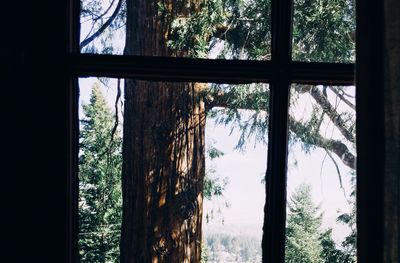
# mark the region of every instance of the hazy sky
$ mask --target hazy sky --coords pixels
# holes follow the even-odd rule
[[[214,161],[205,164],[215,166],[218,175],[229,178],[229,183],[224,194],[223,200],[229,200],[230,207],[222,210],[225,224],[232,225],[263,224],[263,211],[265,196],[265,185],[260,182],[265,173],[267,165],[267,146],[258,143],[255,148],[251,142],[244,153],[233,150],[238,140],[238,133],[236,132],[229,136],[230,128],[219,125],[215,126],[213,121],[208,120],[206,128],[206,142],[212,140],[216,141],[216,147],[226,153],[224,156]],[[296,145],[289,150],[288,171],[288,180],[287,184],[289,197],[299,183],[306,182],[312,185],[312,194],[314,203],[321,206],[321,212],[324,211],[324,217],[323,227],[333,227],[333,237],[338,240],[348,233],[349,229],[343,225],[335,223],[338,210],[349,212],[350,208],[341,189],[336,169],[329,157],[325,157],[325,152],[317,149],[308,154],[301,151],[300,145]],[[338,162],[344,181],[347,196],[350,191],[349,172],[350,171]],[[217,206],[211,202],[205,202],[205,211]],[[221,224],[221,217],[209,223],[212,225]]]
[[[225,225],[249,225],[253,224],[262,225],[265,196],[265,185],[260,182],[265,174],[267,162],[267,146],[260,143],[253,147],[254,143],[253,139],[249,137],[249,142],[244,153],[234,150],[240,134],[234,131],[230,136],[230,126],[216,125],[212,119],[208,119],[206,129],[206,145],[214,141],[214,146],[225,153],[221,158],[205,163],[208,168],[213,167],[221,178],[228,177],[229,181],[223,197],[212,202],[205,202],[204,207],[205,212],[221,207]],[[323,227],[333,227],[333,238],[339,242],[350,230],[345,226],[335,223],[338,211],[349,212],[350,208],[339,185],[338,175],[332,161],[326,156],[325,152],[319,149],[313,151],[309,154],[305,154],[301,149],[299,144],[295,144],[289,152],[288,163],[288,191],[289,197],[298,184],[306,182],[311,184],[314,203],[321,206],[321,212],[324,211],[324,218]],[[80,102],[89,103],[90,88],[96,79],[91,77],[86,79],[80,79]],[[349,170],[337,159],[347,196],[350,194]],[[102,91],[113,109],[115,101],[115,90],[103,87]],[[221,226],[221,217],[217,217],[205,227],[216,226]],[[110,87],[116,87],[114,80],[110,82]],[[226,208],[223,203],[229,201],[230,206]],[[303,109],[308,102],[304,99],[304,104],[300,105]]]

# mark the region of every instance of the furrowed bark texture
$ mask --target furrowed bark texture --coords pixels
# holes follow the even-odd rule
[[[123,192],[123,212],[121,242],[121,263],[200,262],[201,248],[202,199],[203,181],[205,170],[204,130],[205,126],[205,108],[199,93],[203,85],[192,83],[163,83],[126,80],[125,87],[122,188]],[[178,9],[187,5],[176,6],[174,1],[127,0],[127,36],[125,54],[130,55],[174,56],[178,55],[168,49],[167,44],[171,16],[185,13]],[[158,11],[161,4],[168,11],[168,15]],[[196,5],[191,4],[192,11],[195,11]]]

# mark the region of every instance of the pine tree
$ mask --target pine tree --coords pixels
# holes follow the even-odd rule
[[[323,214],[319,212],[319,207],[313,203],[311,193],[311,185],[302,183],[295,190],[288,204],[289,211],[287,220],[286,235],[285,263],[351,263],[356,261],[349,252],[337,248],[336,244],[332,237],[332,229],[330,228],[325,230],[321,229],[321,226]]]
[[[98,84],[93,86],[89,105],[83,105],[83,111],[85,118],[81,120],[80,146],[79,167],[79,250],[81,262],[118,262],[119,254],[119,243],[121,219],[121,202],[122,202],[120,181],[121,161],[121,137],[117,130],[113,136],[114,124],[114,115],[108,107],[105,99],[102,94]]]
[[[286,236],[286,250],[285,263],[320,263],[324,262],[321,258],[322,247],[319,238],[320,227],[322,222],[322,214],[319,214],[319,207],[315,206],[312,200],[311,193],[311,186],[303,183],[297,187],[288,204],[289,210],[287,221]]]
[[[336,244],[332,237],[332,229],[330,228],[320,234],[320,238],[319,239],[321,243],[322,247],[322,250],[320,255],[324,263],[352,263],[356,262],[347,251],[343,251],[343,250],[337,248]]]

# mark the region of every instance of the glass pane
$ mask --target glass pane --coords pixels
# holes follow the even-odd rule
[[[135,245],[137,251],[149,251],[143,256],[143,262],[168,256],[182,263],[188,258],[208,258],[208,262],[261,262],[261,244],[265,188],[263,184],[266,167],[269,91],[268,84],[257,83],[241,85],[202,83],[175,83],[109,79],[105,78],[83,78],[79,80],[80,90],[79,213],[79,252],[81,262],[119,262],[119,256],[130,256],[132,249],[120,252],[119,243],[121,238],[126,241],[120,246],[131,248],[136,236],[147,241]]]
[[[293,37],[292,54],[293,60],[298,61],[329,62],[354,63],[355,59],[355,7],[354,0],[294,0]]]
[[[118,262],[119,252],[119,244],[121,228],[122,210],[121,170],[122,166],[122,123],[120,102],[115,109],[115,103],[117,91],[116,86],[116,80],[98,79],[79,79],[80,92],[79,107],[80,130],[79,143],[79,222],[78,241],[80,262]],[[116,112],[120,117],[116,118]]]
[[[207,258],[207,263],[230,262],[262,262],[261,239],[262,239],[263,213],[265,201],[265,190],[264,179],[267,161],[267,151],[268,105],[268,86],[264,84],[251,84],[249,85],[218,85],[219,93],[229,97],[227,105],[216,105],[211,109],[207,117],[206,136],[207,157],[206,162],[206,192],[204,204],[203,231],[205,246],[204,254]]]
[[[270,0],[251,0],[247,1],[231,0],[224,1],[218,0],[195,1],[183,0],[174,1],[158,0],[142,0],[138,1],[128,0],[81,0],[81,53],[87,53],[160,56],[187,57],[195,58],[246,59],[266,60],[270,58]]]
[[[285,262],[356,262],[356,177],[355,116],[355,87],[322,86],[300,85],[292,85],[289,122],[289,149],[288,164],[286,238],[285,257]]]

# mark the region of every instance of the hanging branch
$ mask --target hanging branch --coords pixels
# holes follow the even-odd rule
[[[117,16],[121,8],[123,0],[119,0],[116,8],[113,13],[103,25],[94,33],[89,37],[82,41],[80,45],[80,49],[81,49],[87,45],[104,32],[111,24]]]
[[[352,169],[356,169],[356,157],[342,141],[326,138],[317,132],[308,133],[308,127],[299,121],[296,121],[293,117],[289,115],[289,130],[292,132],[304,143],[317,146],[332,152],[340,158],[344,165],[345,165]],[[213,93],[204,93],[206,105],[206,110],[210,110],[214,107],[218,107],[229,108],[233,93],[228,91],[224,92],[222,91],[218,91]],[[243,103],[236,109],[243,109],[260,111],[265,112],[268,107],[268,103],[257,105],[254,104],[254,99],[250,93],[246,98],[243,98]],[[341,130],[346,129],[343,125]],[[340,123],[336,122],[336,127]],[[330,105],[332,109],[333,110],[332,104]],[[342,121],[341,125],[345,124]]]
[[[110,10],[114,4],[115,0],[112,0],[112,1],[106,10],[100,15],[93,19],[95,21],[99,20],[100,19],[106,15]]]
[[[317,87],[312,87],[310,91],[310,94],[321,107],[324,112],[328,115],[331,120],[342,134],[347,140],[353,143],[355,143],[355,138],[353,134],[347,129],[346,128],[345,122],[342,118],[337,112],[335,108],[333,108],[331,104],[327,98],[325,98],[321,91],[319,91]]]
[[[118,103],[120,99],[121,95],[121,80],[122,79],[118,78],[117,83],[117,94],[115,102],[115,121],[113,129],[111,135],[111,139],[110,144],[111,144],[114,138],[114,136],[116,132],[117,128],[119,124],[118,109]]]
[[[108,153],[108,155],[111,155],[111,149],[115,134],[117,130],[119,124],[118,109],[118,105],[121,95],[121,88],[120,84],[121,80],[120,77],[117,81],[117,94],[115,104],[115,119],[114,126],[111,132],[111,135],[108,147],[105,150],[105,151],[98,155],[99,159],[105,154]]]
[[[117,94],[115,104],[115,119],[114,126],[111,133],[111,137],[109,143],[109,144],[104,153],[104,154],[107,153],[107,161],[106,172],[107,179],[111,179],[112,177],[111,167],[112,165],[112,148],[116,131],[119,124],[118,111],[118,103],[121,95],[120,80],[122,79],[118,79],[117,82]],[[105,202],[107,197],[109,198],[110,195],[104,191],[103,196],[103,202]],[[111,182],[106,185],[111,186]],[[111,188],[106,190],[111,191]],[[99,155],[102,156],[103,154]]]
[[[356,157],[351,152],[345,144],[338,140],[330,139],[322,137],[319,133],[308,134],[307,136],[304,136],[304,132],[308,129],[306,126],[289,115],[289,130],[296,134],[303,143],[310,144],[320,147],[336,154],[341,160],[344,164],[352,169],[356,169]]]
[[[351,202],[347,197],[345,189],[343,186],[342,175],[341,175],[339,167],[336,161],[332,155],[329,151],[325,149],[325,150],[327,154],[330,158],[335,166],[338,176],[340,187],[343,191],[344,197],[348,203],[349,205]]]
[[[355,105],[349,101],[349,100],[345,98],[343,94],[342,94],[335,88],[330,86],[329,88],[345,103],[351,108],[354,110],[356,110]]]

